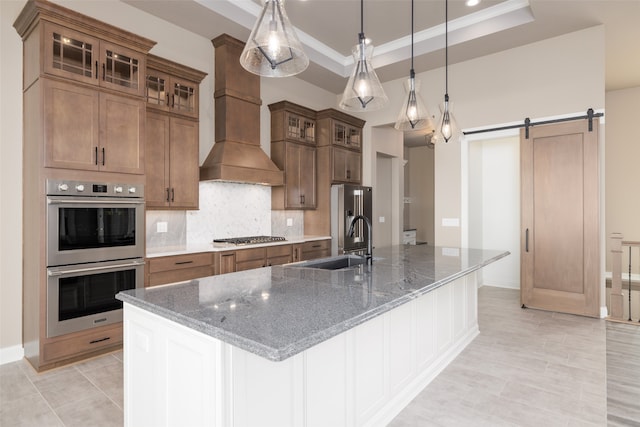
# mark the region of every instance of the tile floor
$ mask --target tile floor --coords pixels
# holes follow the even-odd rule
[[[601,320],[519,308],[519,291],[484,286],[479,292],[479,319],[481,334],[417,397],[391,422],[390,427],[445,426],[585,426],[607,426],[607,375],[625,381],[625,368],[640,376],[640,365],[625,365],[627,359],[622,360],[613,368],[607,367],[607,359],[622,351],[608,349],[607,334],[627,341],[612,323]],[[38,375],[25,361],[0,366],[0,427],[24,426],[34,427],[49,426],[121,426],[123,422],[122,353],[118,352]],[[629,413],[624,404],[638,405],[640,394],[638,389],[637,400],[626,394],[616,394],[608,403],[618,407],[617,418],[609,420],[610,425],[640,425],[637,421],[624,419],[619,415]],[[634,326],[635,339],[640,340],[640,328]],[[635,390],[622,388],[623,393]],[[630,350],[626,344],[621,349]]]
[[[640,326],[637,321],[634,325],[620,323],[607,322],[607,394],[608,418],[609,426],[640,426]]]
[[[78,363],[39,374],[24,360],[0,366],[0,427],[12,427],[16,426],[33,427],[63,426],[68,427],[108,427],[123,426],[123,378],[122,351]]]

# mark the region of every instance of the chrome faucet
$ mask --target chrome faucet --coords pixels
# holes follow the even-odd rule
[[[366,217],[362,215],[356,215],[352,220],[349,228],[346,234],[350,237],[353,237],[354,233],[354,228],[355,224],[358,220],[362,220],[366,223],[368,231],[367,248],[367,252],[365,255],[366,262],[368,265],[372,265],[372,228],[371,221]]]

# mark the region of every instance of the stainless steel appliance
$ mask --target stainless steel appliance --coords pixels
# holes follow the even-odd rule
[[[370,236],[365,221],[357,221],[354,225],[353,236],[349,236],[349,229],[354,218],[358,216],[363,216],[371,220],[372,210],[372,187],[344,184],[340,184],[331,186],[331,221],[332,255],[337,255],[347,253],[365,253]]]
[[[107,260],[124,259],[144,256],[144,197],[142,185],[99,183],[89,183],[74,181],[59,181],[47,180],[47,266],[56,266]]]
[[[122,321],[122,303],[114,298],[119,291],[143,287],[144,276],[144,194],[142,185],[48,180],[46,184],[47,199],[47,336],[51,337]]]

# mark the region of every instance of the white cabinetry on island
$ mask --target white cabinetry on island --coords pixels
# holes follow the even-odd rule
[[[321,270],[292,264],[204,278],[181,284],[131,291],[119,295],[125,304],[124,330],[125,374],[125,424],[131,426],[205,425],[210,426],[346,426],[385,425],[405,406],[478,334],[476,270],[506,255],[502,252],[460,249],[455,256],[443,255],[442,249],[424,245],[387,247],[376,251],[374,263],[336,271]]]

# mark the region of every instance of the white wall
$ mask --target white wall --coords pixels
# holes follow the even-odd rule
[[[22,217],[21,201],[22,177],[22,80],[21,69],[22,46],[20,38],[12,26],[14,20],[24,3],[20,1],[9,1],[1,0],[0,5],[0,181],[0,363],[22,357]]]
[[[482,282],[486,285],[515,288],[520,288],[520,178],[519,155],[519,137],[515,135],[510,137],[493,138],[489,136],[469,142],[469,221],[469,242],[471,247],[490,249],[508,250],[512,254],[500,262],[484,268]]]

